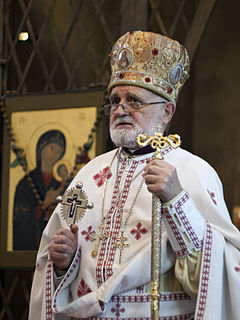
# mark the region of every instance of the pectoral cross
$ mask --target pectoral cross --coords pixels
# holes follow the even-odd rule
[[[88,201],[86,193],[82,190],[83,186],[81,182],[78,182],[75,187],[69,190],[62,196],[57,197],[57,201],[61,203],[62,205],[61,209],[61,213],[63,217],[66,221],[69,226],[70,226],[83,217],[86,210],[87,209],[92,209],[93,207],[93,203],[89,202]]]
[[[120,250],[119,257],[119,265],[121,265],[122,259],[122,251],[125,247],[129,246],[129,243],[125,243],[126,240],[127,242],[128,238],[126,237],[124,237],[123,232],[125,231],[121,230],[121,234],[120,237],[117,238],[117,243],[114,245]]]
[[[107,233],[105,233],[103,232],[105,224],[104,221],[105,221],[105,217],[104,219],[103,217],[102,222],[99,226],[97,232],[97,234],[95,233],[92,234],[90,238],[91,241],[95,241],[94,247],[91,253],[92,258],[95,258],[97,256],[100,242],[102,239],[103,241],[107,239],[108,237]]]

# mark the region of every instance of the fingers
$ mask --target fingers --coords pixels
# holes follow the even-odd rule
[[[61,229],[61,232],[57,232],[52,236],[50,240],[50,245],[51,243],[57,246],[72,246],[72,244],[74,240],[74,236],[70,230],[66,231]]]
[[[73,234],[77,234],[79,229],[77,225],[76,224],[72,224],[74,225],[71,225],[71,230]]]
[[[168,180],[163,178],[164,177],[159,177],[155,175],[148,175],[145,177],[145,181],[148,191],[152,193],[156,193],[161,199],[163,198],[163,194],[166,193],[167,188],[167,184]]]
[[[65,237],[70,240],[73,240],[74,238],[74,236],[71,230],[66,228],[62,228],[62,229],[57,230],[54,235],[54,236],[58,236],[62,238],[66,238]]]
[[[146,164],[147,162],[146,168],[150,167],[151,166],[163,167],[172,166],[169,163],[161,159],[146,159]]]
[[[68,268],[72,260],[77,248],[78,244],[78,227],[77,225],[73,225],[72,224],[71,229],[72,230],[64,228],[57,230],[53,236],[51,238],[49,242],[48,251],[49,249],[49,255],[54,264],[57,267],[62,270]]]
[[[73,256],[66,253],[59,252],[55,251],[54,251],[50,253],[50,257],[53,262],[53,263],[58,269],[63,270],[67,269],[69,266],[72,260],[72,258]]]
[[[70,254],[70,255],[74,253],[74,249],[73,242],[70,241],[65,239],[66,238],[53,237],[50,241],[49,245],[49,249],[53,248],[55,252],[62,253]]]
[[[144,171],[145,181],[148,191],[157,194],[163,202],[167,202],[173,198],[182,191],[182,188],[178,178],[177,172],[175,167],[167,162],[159,159],[148,160]]]
[[[154,182],[159,179],[164,182],[166,180],[167,183],[168,177],[169,177],[173,175],[176,170],[175,171],[175,167],[166,162],[162,160],[151,160],[147,165],[144,170],[144,174],[146,182],[147,183],[148,182],[149,183]]]

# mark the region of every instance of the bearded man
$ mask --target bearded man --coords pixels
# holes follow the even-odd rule
[[[238,230],[233,226],[224,201],[221,183],[215,171],[203,160],[180,148],[176,149],[172,147],[173,143],[171,136],[167,139],[169,143],[162,151],[165,160],[154,159],[154,151],[149,145],[141,148],[136,143],[137,135],[144,133],[151,137],[157,130],[164,133],[176,109],[176,101],[180,90],[188,76],[189,68],[189,60],[187,52],[178,42],[158,34],[137,31],[123,35],[112,48],[111,57],[112,76],[109,85],[110,104],[104,107],[104,111],[110,118],[110,129],[111,139],[118,148],[100,156],[89,162],[75,177],[67,193],[81,180],[89,200],[94,202],[94,209],[82,211],[81,220],[69,228],[61,215],[63,204],[57,206],[44,232],[38,254],[31,296],[30,319],[150,319],[151,232],[152,192],[161,199],[163,224],[162,233],[160,300],[159,319],[212,319],[217,320],[238,319],[240,312],[239,296],[240,278],[239,268],[240,258],[240,239]],[[127,58],[127,63],[122,63],[121,58],[124,54]]]

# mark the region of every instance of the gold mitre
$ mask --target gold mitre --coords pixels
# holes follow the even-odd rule
[[[135,31],[124,34],[113,46],[110,56],[110,60],[112,72],[111,79],[108,87],[109,93],[113,87],[120,85],[132,85],[142,87],[150,90],[164,97],[169,101],[176,101],[180,90],[189,76],[190,65],[188,53],[184,47],[176,41],[162,35],[150,32]]]

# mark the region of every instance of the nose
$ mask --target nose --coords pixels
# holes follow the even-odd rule
[[[119,103],[116,110],[113,112],[115,115],[120,116],[125,115],[130,113],[127,111],[126,110],[126,104],[124,103]]]

